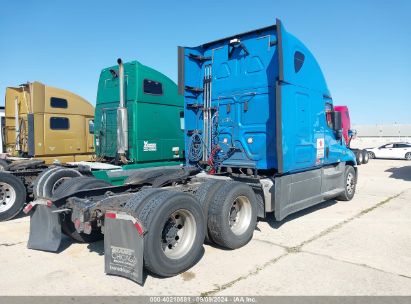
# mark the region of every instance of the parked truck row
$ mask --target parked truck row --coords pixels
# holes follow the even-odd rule
[[[99,83],[95,120],[95,140],[96,154],[112,161],[125,164],[119,170],[91,172],[94,176],[77,176],[65,180],[51,193],[41,192],[49,177],[62,168],[50,168],[37,179],[35,200],[25,207],[25,212],[31,213],[28,248],[49,251],[58,251],[63,233],[78,241],[89,242],[104,238],[105,272],[125,277],[143,284],[143,269],[163,277],[172,276],[191,268],[201,257],[204,240],[229,249],[235,249],[246,245],[252,237],[258,219],[273,213],[276,220],[280,221],[291,214],[329,199],[350,200],[354,197],[357,177],[356,157],[344,138],[342,113],[335,108],[323,74],[313,54],[277,20],[274,25],[210,42],[194,47],[178,47],[178,93],[170,81],[168,87],[151,72],[143,75],[134,71],[135,67],[124,68],[120,60],[118,66],[103,70]],[[184,156],[184,166],[138,169],[123,182],[115,183],[107,177],[122,175],[130,162],[145,164],[150,162],[179,160]],[[165,134],[164,140],[157,141],[159,135],[154,132]],[[180,97],[183,103],[182,110],[177,101]],[[182,139],[167,133],[177,134],[177,129]],[[175,98],[169,98],[170,90]],[[163,115],[167,108],[169,115]]]
[[[132,180],[135,172],[145,168],[157,167],[161,170],[177,168],[182,164],[184,145],[182,124],[183,98],[177,94],[177,85],[164,75],[136,61],[123,64],[120,59],[117,65],[103,69],[100,75],[95,108],[81,97],[67,91],[47,86],[37,82],[25,84],[17,88],[7,88],[6,93],[6,106],[5,141],[9,157],[0,160],[0,164],[3,170],[0,174],[0,195],[0,220],[7,220],[18,214],[25,206],[27,198],[51,197],[64,181],[74,177],[97,177],[100,181],[96,185],[114,185],[123,184],[127,179]],[[123,100],[119,105],[119,88],[122,84]],[[121,83],[120,78],[127,80]]]

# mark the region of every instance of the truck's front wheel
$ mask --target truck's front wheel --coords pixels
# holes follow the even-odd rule
[[[346,201],[350,201],[354,196],[356,188],[356,182],[357,178],[355,169],[351,166],[346,166],[345,170],[344,179],[344,192],[337,197],[337,200]]]

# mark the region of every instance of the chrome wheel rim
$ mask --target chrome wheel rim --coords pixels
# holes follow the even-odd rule
[[[346,187],[348,194],[352,194],[355,188],[355,182],[354,175],[352,173],[348,173],[347,178]]]
[[[405,158],[408,160],[411,160],[411,153],[407,153]]]
[[[189,252],[193,245],[197,232],[197,228],[196,221],[194,215],[190,211],[183,209],[179,209],[171,214],[168,219],[164,225],[162,230],[161,241],[161,245],[164,253],[168,258],[173,259],[179,259],[185,256]]]
[[[10,209],[14,204],[16,200],[16,192],[14,188],[10,185],[6,183],[2,182],[0,182],[0,212],[4,212]]]
[[[251,222],[252,214],[252,208],[250,200],[244,196],[238,196],[234,201],[231,206],[228,218],[230,228],[232,232],[236,235],[240,235],[246,232]]]

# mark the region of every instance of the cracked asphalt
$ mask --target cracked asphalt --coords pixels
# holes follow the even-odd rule
[[[148,275],[143,287],[123,278],[105,275],[103,260],[103,243],[77,244],[65,239],[60,253],[55,254],[25,249],[29,228],[29,217],[21,217],[11,221],[0,223],[0,295],[411,295],[411,163],[399,160],[371,160],[369,164],[359,167],[359,180],[355,198],[349,202],[339,202],[332,200],[290,216],[281,222],[275,222],[272,217],[259,222],[253,238],[247,246],[233,251],[205,245],[203,258],[190,270],[176,277],[164,279]]]

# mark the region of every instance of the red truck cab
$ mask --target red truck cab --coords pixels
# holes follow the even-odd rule
[[[341,112],[341,119],[343,136],[347,145],[348,147],[349,145],[350,140],[349,135],[349,131],[351,128],[350,120],[349,111],[347,106],[335,106],[334,109],[335,111],[340,112]]]
[[[342,131],[345,142],[348,148],[349,148],[353,151],[356,156],[358,166],[359,165],[368,163],[369,157],[368,153],[366,150],[356,149],[351,148],[350,145],[351,139],[353,139],[356,134],[356,130],[351,130],[351,125],[350,121],[349,110],[347,106],[336,106],[335,105],[334,110],[341,113],[341,119]]]

